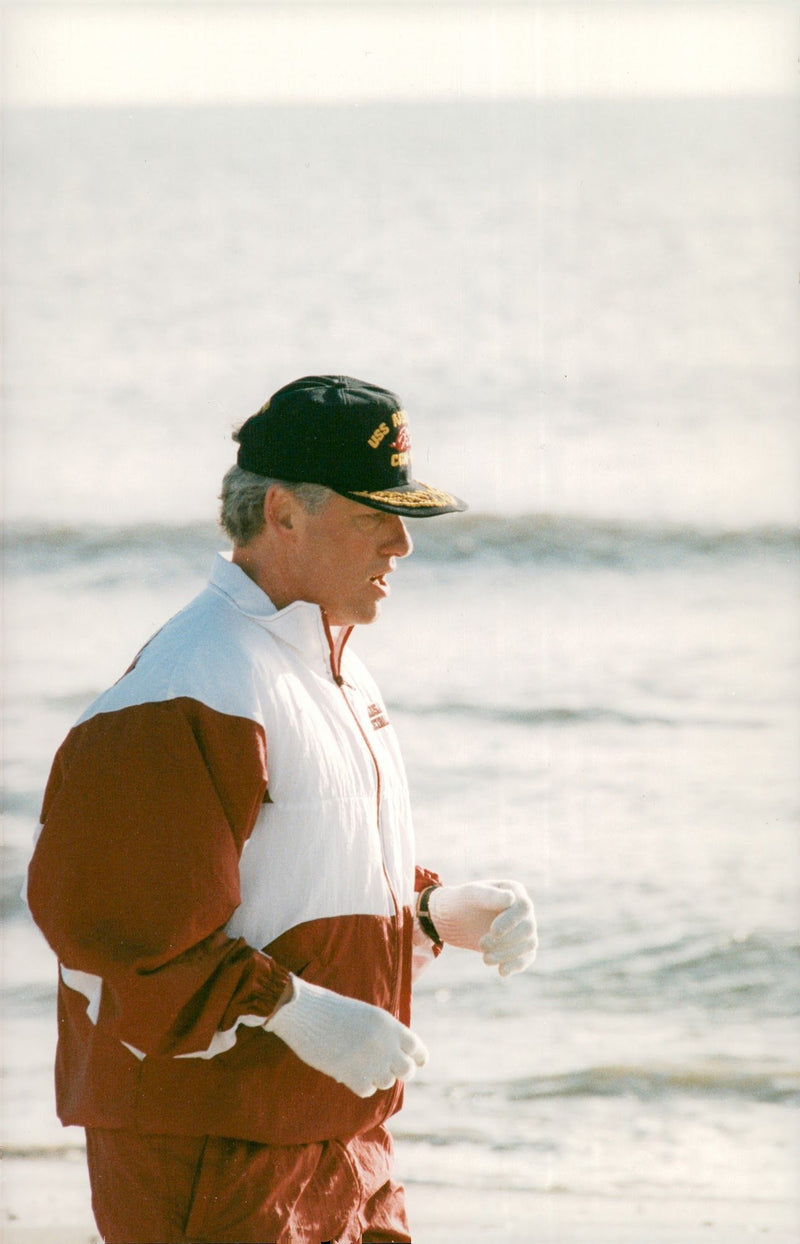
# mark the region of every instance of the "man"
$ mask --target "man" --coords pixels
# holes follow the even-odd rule
[[[282,388],[238,432],[238,459],[223,483],[222,522],[234,545],[231,557],[219,555],[208,587],[148,642],[125,675],[86,711],[56,755],[44,799],[42,825],[29,871],[29,907],[60,959],[57,1106],[62,1123],[85,1126],[95,1219],[108,1244],[247,1241],[311,1244],[410,1240],[401,1187],[392,1180],[387,1118],[401,1106],[403,1084],[427,1058],[423,1044],[409,1028],[411,975],[448,943],[478,950],[505,975],[528,965],[536,950],[533,908],[523,886],[510,882],[441,886],[437,875],[416,867],[407,787],[397,743],[379,692],[347,644],[353,625],[371,623],[389,592],[389,576],[412,547],[402,516],[425,517],[466,508],[456,497],[412,480],[408,421],[393,393],[349,377],[305,377]]]

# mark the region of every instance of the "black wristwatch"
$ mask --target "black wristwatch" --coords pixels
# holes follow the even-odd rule
[[[417,914],[421,928],[432,941],[440,945],[442,944],[442,940],[437,931],[429,912],[429,903],[432,892],[438,887],[433,884],[422,891],[419,896],[417,907]]]

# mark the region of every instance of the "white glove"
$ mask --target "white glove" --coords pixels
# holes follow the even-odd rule
[[[428,1051],[412,1031],[383,1009],[312,984],[292,975],[293,997],[270,1016],[264,1027],[282,1039],[301,1060],[347,1087],[359,1097],[367,1098],[380,1089],[390,1089],[397,1079],[407,1080],[427,1061]]]
[[[433,890],[429,898],[428,908],[431,919],[442,941],[454,946],[483,952],[483,960],[488,966],[496,965],[502,977],[525,969],[535,958],[538,940],[533,903],[524,886],[517,881],[479,881],[458,886],[442,886]]]

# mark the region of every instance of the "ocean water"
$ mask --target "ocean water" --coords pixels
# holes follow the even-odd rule
[[[800,774],[800,587],[795,148],[798,126],[790,100],[575,103],[13,113],[5,119],[6,381],[4,724],[7,792],[3,855],[4,1147],[15,1154],[72,1156],[82,1137],[52,1115],[55,965],[18,897],[51,755],[83,706],[122,672],[145,638],[202,586],[221,538],[214,528],[215,495],[231,454],[229,430],[287,378],[313,370],[350,371],[398,388],[410,413],[417,473],[470,499],[470,513],[411,525],[416,551],[399,569],[381,620],[352,639],[378,678],[404,746],[416,811],[419,859],[452,880],[512,876],[525,880],[537,900],[542,948],[532,970],[505,983],[467,953],[449,950],[419,983],[414,1024],[432,1052],[394,1125],[402,1177],[439,1183],[448,1196],[464,1185],[646,1196],[749,1196],[798,1202],[800,1063]]]

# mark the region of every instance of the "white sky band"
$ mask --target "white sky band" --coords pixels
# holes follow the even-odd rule
[[[94,3],[7,3],[2,10],[6,106],[81,104],[235,104],[271,101],[358,101],[379,98],[501,98],[737,94],[784,94],[796,91],[797,7],[787,2],[733,4],[708,0],[680,3],[632,0],[550,3],[381,3],[212,3],[109,3],[99,0]]]

